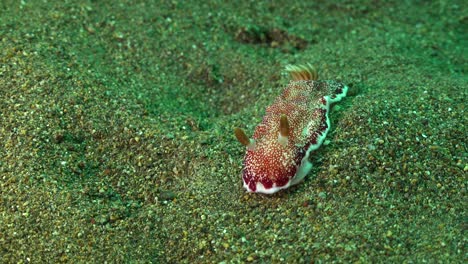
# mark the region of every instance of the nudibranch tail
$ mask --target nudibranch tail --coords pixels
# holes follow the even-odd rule
[[[289,65],[285,68],[290,74],[292,79],[284,91],[267,109],[261,124],[257,126],[251,140],[241,128],[235,128],[234,133],[239,142],[247,147],[242,172],[243,186],[250,192],[271,194],[301,182],[312,168],[312,164],[309,160],[310,154],[321,146],[330,128],[330,121],[328,115],[331,104],[339,101],[346,96],[348,87],[343,84],[329,80],[318,80],[317,70],[310,64],[304,65]]]

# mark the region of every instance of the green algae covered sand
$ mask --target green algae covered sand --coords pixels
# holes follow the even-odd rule
[[[431,262],[463,263],[466,258],[466,176],[468,165],[466,151],[467,41],[465,29],[468,22],[463,1],[435,1],[431,3],[356,1],[297,1],[253,2],[205,1],[195,5],[180,1],[7,1],[0,3],[0,202],[0,263],[91,263],[210,263]],[[310,63],[318,68],[321,78],[339,80],[350,87],[346,100],[331,109],[331,127],[325,143],[312,157],[313,168],[303,183],[270,196],[248,194],[242,187],[241,173],[244,149],[236,140],[232,131],[237,125],[250,132],[260,122],[265,110],[282,91],[289,79],[282,70],[286,64]]]

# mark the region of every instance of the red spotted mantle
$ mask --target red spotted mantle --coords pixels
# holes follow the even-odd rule
[[[242,174],[243,184],[247,191],[270,194],[298,183],[308,174],[312,167],[309,158],[310,153],[320,147],[330,127],[328,115],[330,104],[341,100],[346,94],[348,86],[334,81],[325,81],[317,80],[317,73],[310,64],[305,66],[289,66],[285,69],[291,74],[292,79],[284,91],[266,111],[263,121],[257,126],[252,139],[249,139],[241,129],[236,128],[235,133],[239,141],[247,147]]]

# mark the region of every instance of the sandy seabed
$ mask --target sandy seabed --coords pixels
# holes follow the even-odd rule
[[[234,1],[204,1],[196,5],[178,1],[8,1],[1,2],[0,27],[0,262],[5,263],[104,263],[323,263],[381,263],[466,262],[467,118],[465,111],[467,92],[467,8],[464,1],[405,1],[288,1]],[[233,137],[233,127],[241,127],[250,135],[268,107],[289,81],[283,66],[292,63],[311,63],[319,69],[320,78],[343,81],[350,87],[348,96],[330,112],[332,128],[324,145],[310,157],[314,167],[303,183],[273,195],[248,194],[242,187],[240,176],[244,149]]]

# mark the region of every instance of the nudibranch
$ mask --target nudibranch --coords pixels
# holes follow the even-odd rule
[[[311,169],[313,164],[308,160],[311,152],[319,148],[323,142],[330,127],[328,114],[331,104],[339,101],[346,96],[348,87],[341,83],[329,80],[318,80],[318,73],[311,65],[286,65],[286,70],[290,75],[292,79],[281,95],[268,107],[261,123],[256,127],[252,140],[248,137],[242,129],[236,127],[234,131],[236,138],[247,148],[244,160],[242,173],[243,185],[249,192],[271,194],[301,182]]]

